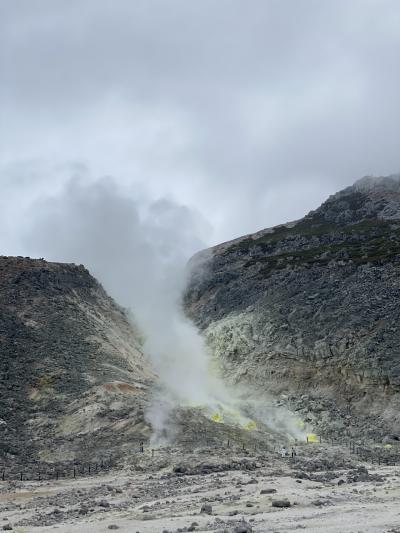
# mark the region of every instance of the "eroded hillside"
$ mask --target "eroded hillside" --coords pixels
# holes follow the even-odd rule
[[[93,460],[110,453],[117,453],[150,433],[143,414],[148,386],[154,378],[149,365],[142,352],[137,333],[124,312],[105,292],[101,286],[83,266],[55,263],[26,258],[0,257],[0,411],[2,438],[0,442],[0,460],[6,464],[18,462],[25,465],[30,461],[63,461],[76,459]]]
[[[331,197],[319,208],[298,221],[268,229],[222,244],[195,256],[191,262],[192,274],[185,298],[186,312],[202,330],[227,375],[233,382],[244,382],[272,392],[299,413],[322,433],[361,434],[375,439],[396,437],[399,433],[400,379],[400,305],[400,182],[397,176],[377,179],[366,178]]]

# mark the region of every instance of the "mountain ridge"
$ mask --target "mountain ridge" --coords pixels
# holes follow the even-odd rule
[[[341,429],[351,432],[364,431],[363,425],[370,425],[370,433],[399,433],[400,358],[396,347],[400,346],[400,338],[397,326],[400,316],[397,304],[400,294],[400,181],[397,175],[379,179],[367,177],[330,197],[318,208],[299,220],[242,237],[199,253],[191,261],[191,274],[184,300],[186,312],[202,331],[221,364],[222,371],[235,382],[245,381],[263,389],[292,398],[292,407],[315,420],[321,431],[329,431],[329,420],[335,420]],[[365,422],[352,427],[345,422],[349,407]],[[324,416],[317,415],[315,409],[324,404],[331,406],[323,409]]]

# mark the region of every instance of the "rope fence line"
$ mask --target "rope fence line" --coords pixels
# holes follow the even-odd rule
[[[114,464],[113,458],[110,457],[99,462],[87,463],[76,463],[72,465],[64,467],[60,465],[53,468],[48,465],[36,465],[21,467],[17,466],[13,467],[7,467],[0,464],[0,481],[34,481],[57,480],[70,478],[75,479],[79,477],[94,475],[101,472],[109,471]]]
[[[400,443],[391,445],[388,449],[383,448],[381,443],[375,443],[368,446],[364,443],[360,444],[353,440],[347,438],[341,439],[334,439],[330,437],[318,436],[313,435],[313,440],[306,437],[304,441],[296,440],[288,447],[300,447],[310,445],[326,444],[333,446],[347,447],[350,453],[358,456],[361,461],[371,462],[372,464],[396,466],[400,464]],[[245,451],[264,452],[271,451],[271,443],[263,442],[259,440],[255,442],[239,442],[229,439],[219,444],[214,441],[207,441],[207,439],[203,439],[201,444],[215,448],[233,449]],[[187,445],[192,446],[200,444],[199,440],[188,439],[180,442]],[[287,449],[287,456],[291,456],[290,449]]]
[[[73,479],[80,477],[95,475],[102,472],[108,471],[113,467],[117,466],[117,462],[114,456],[110,455],[89,462],[76,460],[68,464],[63,465],[59,464],[52,465],[48,463],[40,464],[34,463],[26,465],[14,464],[16,465],[4,464],[0,461],[0,481],[41,481],[50,480]],[[131,451],[135,453],[144,453],[149,443],[143,439],[133,439],[134,444]]]
[[[349,448],[350,453],[358,456],[361,461],[371,462],[373,464],[395,466],[400,464],[400,442],[396,444],[390,444],[388,448],[383,447],[381,443],[374,443],[369,446],[364,443],[360,444],[353,441],[355,440],[326,438],[319,436],[317,443],[322,444],[326,443],[332,446],[344,446]],[[308,437],[306,439],[306,444],[314,444],[314,442],[309,442]]]
[[[118,464],[112,455],[97,461],[89,462],[77,462],[64,466],[60,465],[52,467],[48,464],[40,465],[34,464],[30,467],[17,465],[13,467],[0,464],[0,481],[39,481],[69,479],[94,475],[107,471]],[[343,446],[348,447],[350,453],[358,456],[361,461],[367,461],[373,464],[392,466],[400,465],[400,446],[392,446],[396,449],[372,448],[364,444],[360,445],[351,440],[344,440],[320,437],[316,440],[295,441],[292,446],[299,447],[318,444],[327,444],[333,446]],[[239,442],[229,439],[219,443],[212,439],[204,441],[185,439],[179,443],[189,446],[200,445],[211,448],[228,449],[247,452],[264,452],[271,451],[270,443],[259,441],[255,443]],[[132,452],[142,454],[149,452],[153,458],[160,449],[151,447],[149,442],[142,440]]]

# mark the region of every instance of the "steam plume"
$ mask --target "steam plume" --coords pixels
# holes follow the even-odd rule
[[[202,236],[209,228],[197,213],[166,198],[153,202],[144,202],[142,197],[139,204],[130,193],[119,189],[111,177],[89,183],[76,178],[69,181],[61,194],[40,201],[35,207],[34,223],[25,241],[32,254],[44,256],[50,260],[84,263],[119,303],[131,309],[145,336],[145,350],[150,356],[163,387],[162,402],[157,401],[147,415],[155,428],[164,425],[173,406],[187,404],[207,405],[212,401],[222,401],[227,394],[222,383],[209,374],[209,357],[202,338],[184,316],[180,306],[181,295],[185,284],[185,265],[190,256],[205,245]]]
[[[194,327],[185,317],[181,308],[181,296],[186,282],[185,265],[193,253],[206,246],[204,237],[210,229],[198,213],[167,199],[150,202],[142,193],[138,201],[130,190],[121,190],[111,177],[88,182],[87,177],[70,179],[62,191],[52,197],[43,198],[30,209],[31,227],[25,236],[25,249],[33,256],[44,256],[50,260],[84,263],[119,303],[131,309],[145,337],[145,348],[160,379],[160,389],[146,415],[154,430],[154,439],[163,439],[167,426],[171,438],[170,415],[177,406],[192,405],[207,407],[210,412],[223,406],[235,413],[240,412],[240,394],[233,395],[217,376],[209,372],[210,356],[202,338]],[[271,418],[271,425],[285,430],[292,422],[281,422],[286,416],[270,409],[268,415],[264,404],[259,419]],[[246,390],[247,410],[260,413],[260,405],[249,397]]]

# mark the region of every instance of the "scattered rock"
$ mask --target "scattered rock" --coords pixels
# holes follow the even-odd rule
[[[291,502],[290,504],[289,500],[286,499],[284,500],[272,500],[272,507],[281,508],[287,508],[291,506]]]
[[[277,492],[277,490],[273,488],[264,488],[266,489],[262,489],[260,492],[261,495],[268,494],[272,494]]]
[[[176,465],[173,470],[175,474],[182,475],[186,473],[187,473],[187,467],[183,465]]]
[[[312,501],[311,504],[318,507],[320,507],[330,504],[327,501],[318,499],[319,500]]]
[[[252,533],[253,530],[250,524],[243,522],[243,523],[238,526],[237,526],[234,528],[233,533]]]
[[[110,503],[106,500],[102,500],[97,504],[101,507],[104,508],[108,508],[110,507]]]
[[[204,504],[203,504],[201,508],[200,513],[204,514],[208,514],[211,515],[212,513],[212,508],[211,504],[206,503]]]

